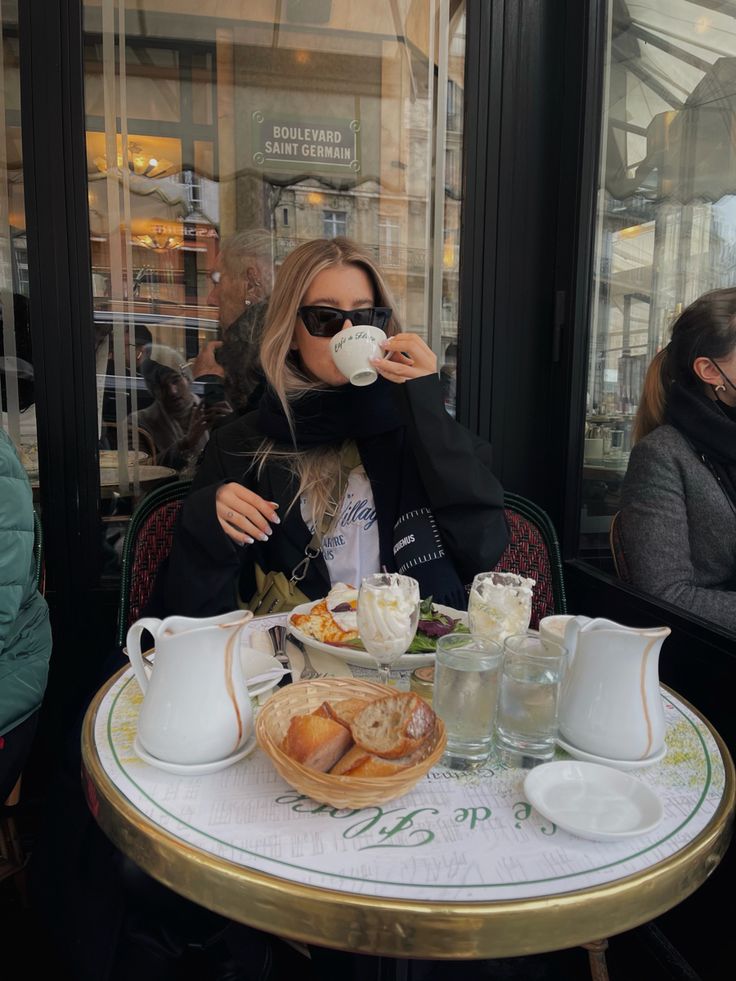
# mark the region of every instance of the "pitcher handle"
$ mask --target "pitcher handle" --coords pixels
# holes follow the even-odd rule
[[[148,676],[146,672],[140,644],[142,632],[147,629],[156,640],[158,630],[162,621],[156,618],[148,617],[137,620],[129,629],[126,638],[126,644],[128,655],[134,671],[135,676],[143,693],[146,693],[148,685]]]

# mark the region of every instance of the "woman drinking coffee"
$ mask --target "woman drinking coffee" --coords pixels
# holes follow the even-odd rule
[[[148,613],[208,616],[246,605],[260,609],[266,591],[280,575],[290,605],[324,596],[336,581],[358,584],[364,576],[382,570],[406,572],[419,581],[421,595],[454,607],[466,607],[465,587],[478,571],[494,568],[507,542],[502,488],[492,472],[490,446],[464,429],[445,412],[435,355],[417,333],[402,332],[384,278],[369,255],[345,238],[305,242],[288,256],[279,272],[269,304],[259,355],[268,387],[257,409],[213,433],[181,516],[169,560],[160,572]],[[388,336],[378,354],[365,363],[379,376],[373,384],[351,385],[332,357],[333,339],[354,329],[384,329]]]

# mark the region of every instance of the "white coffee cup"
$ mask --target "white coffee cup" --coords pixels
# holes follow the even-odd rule
[[[388,337],[382,329],[371,325],[353,326],[339,332],[331,341],[331,351],[334,362],[342,374],[355,386],[365,386],[374,383],[378,374],[374,366],[370,363],[371,359],[385,356],[381,345]]]

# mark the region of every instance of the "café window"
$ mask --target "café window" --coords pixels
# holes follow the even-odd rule
[[[379,260],[381,264],[387,266],[396,265],[399,261],[400,223],[398,220],[385,216],[379,216],[378,222],[379,242]]]
[[[31,348],[30,316],[21,129],[18,18],[17,3],[9,2],[2,5],[0,60],[0,372],[1,425],[15,445],[37,498],[39,483],[34,360]]]
[[[348,233],[348,224],[347,213],[343,211],[323,211],[323,234],[325,238],[333,238],[337,236],[346,236]]]
[[[648,363],[668,341],[673,318],[689,303],[708,290],[736,283],[736,62],[733,16],[714,4],[668,0],[616,1],[608,4],[608,32],[600,174],[597,202],[594,273],[590,324],[582,471],[581,555],[610,569],[608,534],[612,517],[618,509],[631,446],[632,428]]]
[[[244,301],[266,299],[282,261],[297,245],[315,238],[349,235],[382,262],[403,324],[423,336],[441,359],[449,349],[454,384],[459,260],[458,242],[465,45],[465,3],[461,0],[382,5],[335,3],[218,5],[217,16],[196,0],[85,0],[84,11],[87,167],[95,320],[102,522],[107,573],[116,576],[127,522],[141,496],[162,483],[192,476],[209,437],[213,399],[241,412],[259,367],[249,362],[246,379],[227,376],[217,392],[197,378],[206,342],[236,336],[245,315]],[[445,168],[446,146],[452,146],[457,166]],[[208,422],[203,428],[195,407],[204,403]],[[256,269],[255,285],[245,282],[247,268]],[[239,287],[226,296],[228,280]]]

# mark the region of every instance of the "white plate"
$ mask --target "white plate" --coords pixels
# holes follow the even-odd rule
[[[658,752],[646,758],[637,760],[617,760],[604,758],[581,750],[558,737],[557,745],[574,758],[585,762],[596,763],[612,767],[624,771],[642,769],[652,766],[663,759],[666,753],[666,745]]]
[[[653,791],[638,779],[613,768],[594,763],[565,761],[556,761],[533,768],[525,778],[524,788],[528,801],[545,817],[561,828],[579,837],[602,841],[614,841],[651,832],[659,823],[663,815],[662,803]]]
[[[364,651],[341,646],[326,644],[315,639],[292,625],[290,617],[294,614],[308,614],[315,605],[322,600],[318,600],[297,606],[291,612],[287,621],[287,628],[292,635],[300,640],[307,646],[324,653],[330,654],[352,664],[373,668],[377,667],[376,659]],[[419,667],[434,664],[435,657],[434,652],[422,653],[403,654],[393,666],[398,669],[409,670]],[[460,619],[463,623],[467,623],[467,613],[439,604],[432,604],[438,611],[455,619]]]
[[[205,775],[217,772],[239,761],[249,754],[257,745],[254,733],[242,748],[224,759],[206,763],[194,764],[179,764],[160,760],[150,754],[141,746],[138,736],[135,737],[133,748],[136,754],[141,760],[149,765],[161,770],[178,775],[191,776]]]

